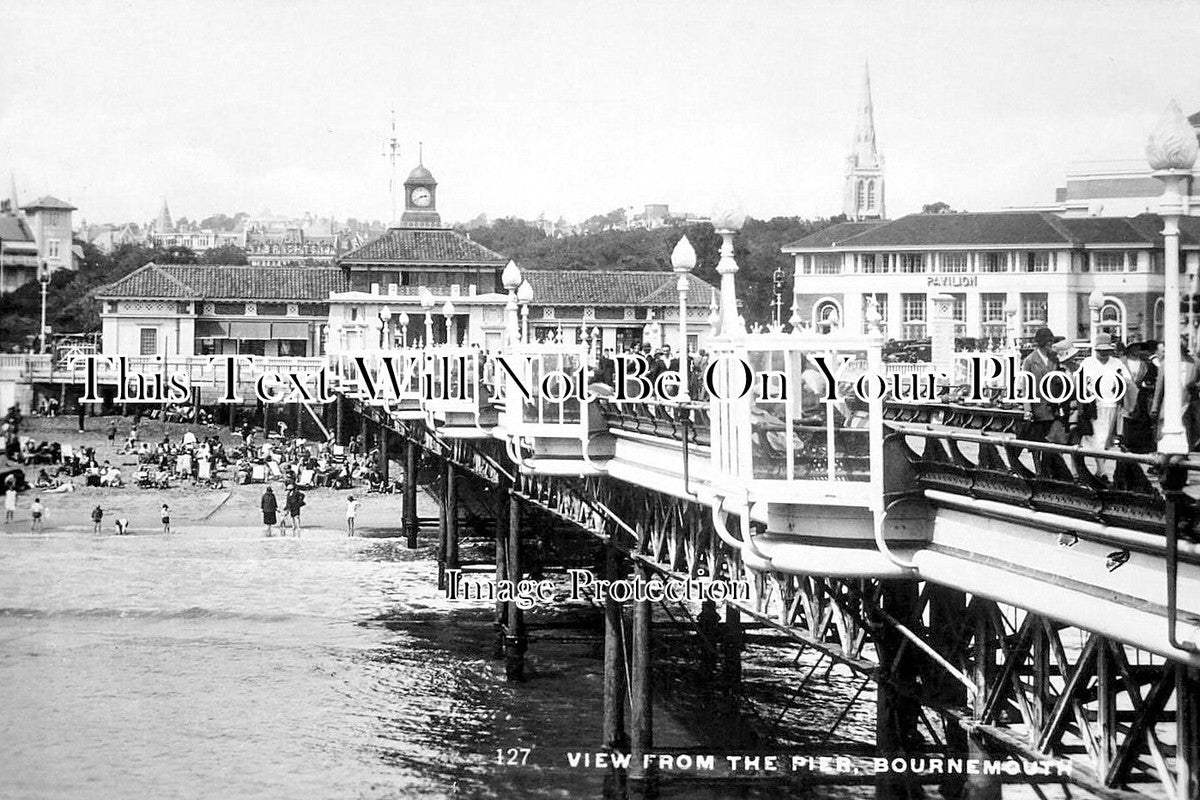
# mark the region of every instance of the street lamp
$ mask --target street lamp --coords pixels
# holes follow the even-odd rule
[[[1186,453],[1188,449],[1187,437],[1182,422],[1181,352],[1179,262],[1179,220],[1184,212],[1184,187],[1190,179],[1200,149],[1195,132],[1184,116],[1177,103],[1172,100],[1149,137],[1146,149],[1147,159],[1155,177],[1163,181],[1164,189],[1159,211],[1163,219],[1164,255],[1164,393],[1162,411],[1162,429],[1159,442],[1159,451],[1165,453]]]
[[[47,294],[51,276],[48,262],[43,259],[38,274],[38,279],[41,285],[41,326],[39,339],[40,343],[39,351],[44,355],[47,351],[47,325],[46,316]]]
[[[507,344],[510,348],[518,341],[519,333],[519,312],[517,292],[522,283],[522,276],[514,260],[510,260],[504,269],[501,276],[502,284],[506,290],[508,295],[506,306],[506,330]]]
[[[677,243],[671,254],[671,262],[673,270],[678,276],[676,288],[678,293],[679,311],[679,320],[678,361],[680,386],[678,396],[679,401],[687,401],[689,397],[688,367],[687,298],[689,287],[688,275],[695,266],[697,260],[695,251],[685,234]]]
[[[389,324],[392,316],[392,312],[389,306],[385,305],[380,309],[379,315],[380,323],[380,348],[384,350],[386,342],[390,350],[389,333]]]
[[[735,204],[730,207],[722,208],[712,214],[712,223],[717,234],[722,237],[720,257],[716,270],[721,278],[720,288],[721,302],[721,335],[729,336],[738,330],[738,320],[735,275],[739,268],[734,258],[733,238],[745,223],[746,214]]]
[[[517,291],[517,300],[520,304],[520,308],[522,320],[522,341],[529,342],[529,306],[533,298],[533,289],[526,279],[522,281]]]
[[[425,311],[425,347],[431,346],[433,338],[432,310],[435,304],[435,301],[431,292],[427,287],[423,287],[420,294],[420,304]]]
[[[451,345],[456,344],[456,338],[454,328],[454,318],[455,308],[451,301],[447,300],[442,307],[442,313],[445,319],[446,327],[446,344]]]

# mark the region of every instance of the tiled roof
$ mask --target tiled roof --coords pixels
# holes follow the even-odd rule
[[[875,226],[838,244],[847,247],[874,247],[1006,245],[1061,245],[1070,243],[1070,237],[1060,225],[1061,220],[1043,212],[997,212],[989,213],[913,214],[891,222]]]
[[[788,251],[794,248],[825,247],[836,246],[848,239],[879,225],[886,224],[882,221],[861,221],[857,222],[844,222],[830,226],[801,239],[783,246],[783,251]]]
[[[22,217],[6,216],[0,216],[0,239],[7,244],[17,242],[34,242],[34,237]]]
[[[530,283],[533,290],[532,305],[592,305],[657,306],[678,305],[678,296],[676,286],[677,279],[673,272],[659,271],[522,270],[522,277]],[[708,307],[716,291],[711,285],[691,275],[689,283],[688,305]]]
[[[502,265],[508,262],[506,258],[475,242],[457,231],[445,229],[391,228],[381,236],[344,255],[339,262],[401,262],[413,264],[475,264]]]
[[[43,196],[32,202],[22,206],[22,209],[48,209],[71,210],[77,210],[75,207],[52,196]]]
[[[1083,244],[1148,244],[1154,241],[1154,235],[1150,229],[1155,225],[1161,231],[1161,220],[1156,217],[1154,223],[1148,223],[1143,230],[1141,225],[1135,225],[1132,219],[1120,217],[1081,217],[1079,218],[1065,218],[1058,220],[1072,235],[1077,242]]]
[[[97,291],[96,297],[159,298],[220,300],[285,300],[308,301],[326,300],[331,292],[343,292],[349,289],[345,274],[339,269],[304,267],[273,267],[194,265],[158,265],[152,263]]]

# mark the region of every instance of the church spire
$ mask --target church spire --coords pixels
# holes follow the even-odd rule
[[[844,197],[844,213],[850,220],[875,219],[884,219],[883,172],[883,159],[877,148],[869,65],[865,63],[863,85],[856,118],[854,141],[848,158]]]
[[[173,224],[166,199],[164,195],[161,209],[156,224],[156,233],[163,234],[174,232]]]

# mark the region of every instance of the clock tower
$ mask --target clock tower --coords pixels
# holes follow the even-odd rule
[[[410,173],[404,183],[405,201],[404,211],[401,217],[400,226],[407,228],[442,228],[440,216],[436,209],[436,199],[437,183],[430,171],[421,162]]]

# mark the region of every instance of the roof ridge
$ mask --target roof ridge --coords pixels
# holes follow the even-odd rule
[[[1035,212],[1052,228],[1070,244],[1074,246],[1080,245],[1082,240],[1075,236],[1057,215],[1051,214],[1048,212],[1041,211]]]

